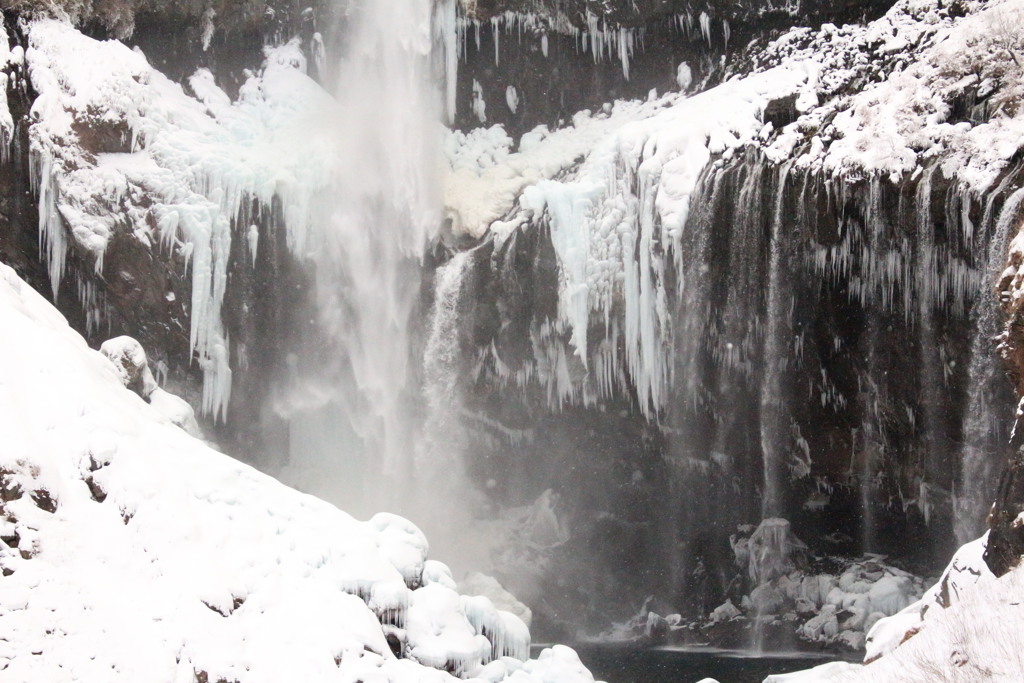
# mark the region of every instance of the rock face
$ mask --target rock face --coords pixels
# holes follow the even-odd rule
[[[1024,527],[1020,518],[1024,508],[1024,421],[1019,403],[1013,432],[1007,450],[1007,463],[1000,480],[997,494],[989,516],[989,539],[984,558],[990,570],[997,576],[1002,576],[1018,566],[1024,554]],[[1024,399],[1024,288],[1024,269],[1024,239],[1019,231],[1010,245],[1006,267],[1002,274],[996,291],[1005,320],[998,348],[1018,397]]]

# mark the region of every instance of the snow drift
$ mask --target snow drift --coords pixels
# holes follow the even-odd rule
[[[0,469],[0,633],[0,670],[8,681],[194,681],[346,681],[453,680],[449,672],[486,681],[593,681],[572,650],[557,646],[526,662],[506,655],[527,656],[529,635],[519,618],[494,608],[487,598],[459,598],[444,565],[427,559],[427,541],[411,522],[385,513],[363,523],[317,499],[292,490],[193,439],[124,385],[117,369],[103,354],[90,350],[56,310],[6,267],[0,264]]]

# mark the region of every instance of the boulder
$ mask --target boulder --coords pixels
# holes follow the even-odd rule
[[[769,518],[762,521],[748,541],[749,557],[748,571],[752,581],[759,585],[807,566],[807,546],[793,534],[789,521],[781,518]]]
[[[189,403],[177,396],[159,387],[149,366],[146,353],[140,342],[129,336],[121,336],[105,341],[100,348],[100,353],[110,360],[119,378],[124,386],[138,395],[166,419],[193,436],[203,438],[193,409]]]

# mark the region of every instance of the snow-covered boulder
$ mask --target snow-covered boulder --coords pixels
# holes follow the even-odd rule
[[[762,584],[800,568],[806,564],[807,546],[795,536],[788,521],[780,518],[770,518],[762,521],[750,538],[747,545],[749,556],[749,575],[755,585]]]
[[[100,348],[100,352],[113,363],[124,386],[139,395],[143,400],[148,400],[153,391],[157,388],[157,383],[149,367],[146,353],[141,344],[130,337],[122,336],[105,341]]]
[[[137,340],[127,336],[121,336],[105,341],[100,348],[100,353],[109,359],[114,366],[123,385],[138,395],[173,424],[177,425],[191,435],[198,437],[202,436],[191,405],[183,399],[159,387],[150,367],[145,350]]]
[[[500,584],[496,578],[479,572],[470,572],[459,584],[459,590],[464,594],[486,596],[499,609],[514,614],[529,627],[532,621],[532,613],[529,607],[520,601]]]

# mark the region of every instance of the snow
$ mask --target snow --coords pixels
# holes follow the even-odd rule
[[[1021,606],[1020,596],[1024,586],[1024,571],[1019,568],[998,579],[993,579],[981,589],[971,591],[947,609],[938,611],[928,625],[889,654],[867,666],[835,665],[830,669],[818,668],[801,674],[769,678],[776,683],[787,683],[803,681],[848,681],[877,682],[899,680],[965,680],[1018,681],[1024,664],[1021,654],[1024,641],[1021,637],[1024,611]]]
[[[909,635],[914,633],[948,607],[959,602],[963,597],[973,592],[978,584],[983,586],[995,578],[989,570],[983,558],[988,534],[963,546],[956,552],[937,583],[924,593],[920,600],[908,605],[904,605],[899,612],[876,623],[868,634],[865,661],[870,662],[894,651]]]
[[[468,622],[461,596],[442,584],[451,577],[441,564],[426,559],[427,541],[409,521],[383,514],[362,523],[322,501],[295,491],[215,451],[165,420],[154,407],[123,387],[121,371],[103,355],[89,349],[56,310],[5,266],[0,265],[0,378],[0,428],[6,446],[0,452],[0,484],[5,490],[0,564],[5,571],[0,599],[0,667],[5,681],[169,681],[191,680],[204,671],[211,680],[263,681],[452,680],[448,674],[428,671],[391,654],[380,618],[406,630],[411,655],[436,665],[456,661],[473,680],[593,681],[570,650],[557,647],[526,663],[503,656],[497,667],[481,668],[493,645]],[[520,620],[497,611],[489,627],[505,628],[501,650],[521,652],[527,633]],[[122,338],[109,344],[107,352],[136,357],[137,347]],[[393,612],[408,607],[404,621]]]
[[[459,584],[459,590],[466,595],[486,596],[497,609],[516,615],[528,628],[532,621],[532,613],[529,607],[518,600],[501,585],[495,578],[479,572],[470,572]]]
[[[826,144],[801,154],[799,162],[838,174],[876,174],[896,180],[938,159],[947,178],[957,177],[979,192],[989,188],[1017,150],[1024,127],[1024,111],[1017,105],[1024,90],[1021,67],[1011,54],[1024,46],[1018,19],[1024,10],[1021,0],[986,3],[966,3],[967,17],[951,17],[944,5],[928,0],[901,0],[882,18],[865,26],[824,26],[816,33],[800,28],[779,39],[768,49],[783,60],[814,54],[822,65],[822,79],[816,91],[827,104],[807,109],[807,114],[786,129],[791,133],[813,130]],[[987,109],[988,116],[975,108],[964,121],[954,118],[954,101],[975,94]],[[875,80],[852,95],[835,97],[858,79]],[[775,145],[777,153],[784,156],[791,141],[787,132]],[[997,82],[1001,84],[989,93],[981,86]]]
[[[971,680],[1018,680],[1024,663],[1020,656],[1022,641],[1019,635],[1024,618],[1020,597],[1024,584],[1024,568],[1018,568],[997,579],[989,570],[983,558],[988,535],[960,547],[936,584],[926,591],[921,599],[908,605],[898,577],[882,577],[863,595],[872,602],[870,609],[905,607],[892,616],[880,619],[870,627],[866,643],[865,666],[843,663],[832,663],[809,670],[767,678],[766,683],[799,683],[806,681]],[[842,608],[856,611],[857,607],[843,603]]]

